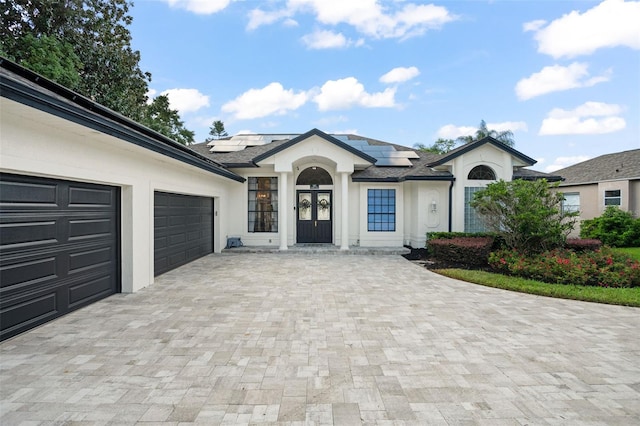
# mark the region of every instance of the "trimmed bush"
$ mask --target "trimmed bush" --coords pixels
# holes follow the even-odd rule
[[[443,261],[466,265],[486,265],[494,241],[492,237],[455,237],[453,238],[443,238],[428,241],[428,247],[431,254],[435,259]]]
[[[427,247],[431,241],[441,239],[466,238],[491,238],[493,241],[492,250],[496,250],[505,247],[505,243],[503,238],[499,235],[495,233],[489,232],[449,232],[440,231],[436,232],[431,232],[426,234],[426,241]]]
[[[501,250],[491,253],[489,257],[489,265],[498,272],[550,283],[599,286],[606,287],[631,287],[640,286],[640,262],[624,254],[603,246],[602,250],[579,252],[563,249],[557,249],[530,256],[515,250]]]
[[[567,239],[565,246],[567,248],[576,251],[594,251],[600,249],[602,246],[602,242],[597,239],[585,239],[573,238],[571,239]]]
[[[640,218],[634,219],[631,213],[622,210],[615,206],[608,206],[602,215],[593,219],[582,221],[580,235],[583,238],[591,238],[600,239],[606,245],[614,247],[635,247],[640,246]]]

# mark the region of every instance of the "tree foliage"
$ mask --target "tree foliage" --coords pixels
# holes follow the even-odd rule
[[[184,128],[184,124],[181,120],[178,111],[170,109],[169,98],[165,95],[161,95],[153,99],[155,100],[146,108],[141,122],[157,132],[169,137],[178,142],[187,145],[194,142],[194,132]]]
[[[599,239],[604,244],[614,247],[640,247],[640,218],[634,219],[631,213],[623,210],[615,206],[608,206],[601,216],[588,220],[581,221],[580,237],[585,238],[590,238]]]
[[[214,140],[220,139],[220,138],[228,136],[228,134],[225,129],[223,121],[217,120],[213,122],[209,132],[210,137],[207,138],[206,141],[207,142]]]
[[[0,53],[4,56],[138,122],[155,114],[147,111],[147,95],[151,74],[140,69],[140,52],[131,49],[131,35],[128,27],[133,20],[128,11],[133,4],[130,0],[13,0],[0,3],[0,13],[4,22],[0,29]],[[157,125],[165,130],[168,126]],[[190,132],[184,128],[180,133]],[[162,100],[156,106],[165,104]]]
[[[513,147],[515,143],[513,132],[511,130],[499,131],[492,129],[488,129],[486,122],[482,119],[475,135],[460,136],[457,140],[465,144],[473,142],[481,139],[487,137],[492,137],[495,139],[508,146]]]
[[[417,149],[421,151],[426,152],[437,154],[443,154],[448,152],[455,148],[456,140],[439,138],[436,142],[429,146],[422,144],[418,144],[414,145]]]
[[[562,212],[561,204],[564,198],[562,193],[551,191],[549,185],[545,179],[533,181],[517,180],[509,182],[502,180],[490,184],[484,189],[475,193],[471,205],[479,215],[489,230],[493,231],[503,238],[508,247],[531,253],[549,250],[563,245],[568,235],[574,227],[579,212]]]

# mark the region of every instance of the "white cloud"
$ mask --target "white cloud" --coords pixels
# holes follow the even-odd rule
[[[534,20],[523,24],[523,31],[526,32],[533,31],[537,31],[544,26],[547,22],[548,21],[542,20]]]
[[[477,127],[471,126],[456,126],[452,124],[447,125],[443,126],[437,131],[437,137],[445,139],[456,139],[462,136],[474,135],[477,130]]]
[[[216,13],[224,9],[230,4],[230,0],[165,0],[170,6],[186,10],[198,14],[208,15],[211,14]]]
[[[249,15],[250,19],[247,29],[254,29],[262,25],[267,25],[284,18],[289,18],[297,13],[309,12],[315,15],[317,21],[323,24],[333,26],[343,24],[350,25],[362,34],[376,38],[406,38],[422,34],[430,29],[438,29],[446,23],[456,20],[457,16],[453,15],[445,8],[441,6],[406,3],[385,3],[383,7],[378,0],[289,0],[284,9],[267,12],[257,9],[253,10]]]
[[[296,21],[290,18],[291,14],[288,10],[285,9],[281,10],[266,12],[260,9],[255,9],[249,12],[249,21],[247,25],[247,30],[254,30],[263,25],[269,25],[282,19],[285,19],[285,26],[291,26],[298,25]]]
[[[609,104],[598,102],[587,102],[573,110],[567,110],[556,108],[549,112],[547,116],[543,121],[538,134],[542,135],[592,134],[603,134],[615,132],[626,128],[626,122],[622,117],[618,116],[622,111],[622,107],[615,104]]]
[[[209,106],[209,97],[201,93],[196,89],[177,89],[169,89],[162,92],[161,95],[166,95],[169,99],[170,107],[177,110],[181,113],[192,112],[196,111],[204,107]]]
[[[576,88],[583,87],[589,87],[599,83],[608,81],[612,72],[610,69],[601,75],[589,78],[588,64],[584,63],[575,62],[567,66],[555,65],[545,67],[540,71],[531,75],[530,77],[522,79],[517,83],[515,89],[517,97],[521,100],[527,100],[544,94]]]
[[[251,89],[242,94],[235,99],[224,104],[222,107],[222,112],[232,113],[236,119],[251,119],[263,117],[275,114],[281,115],[293,110],[297,109],[306,103],[309,97],[308,93],[304,92],[295,93],[292,89],[285,90],[281,84],[277,82],[273,82],[263,88],[259,89]]]
[[[305,35],[302,39],[303,43],[310,49],[325,49],[346,47],[349,43],[348,39],[343,34],[325,30],[321,30]]]
[[[355,106],[360,106],[369,108],[382,107],[395,107],[395,89],[388,88],[381,92],[371,94],[366,92],[363,85],[354,77],[348,77],[348,78],[336,80],[329,80],[320,88],[320,93],[315,96],[313,100],[317,103],[319,110],[324,111],[330,110],[345,109]]]
[[[583,155],[578,156],[558,157],[554,160],[553,164],[546,166],[544,170],[545,172],[550,173],[563,168],[585,161],[590,159],[591,157]]]
[[[417,67],[414,66],[410,67],[397,67],[388,72],[380,77],[379,81],[385,83],[389,84],[405,82],[414,78],[420,74],[420,72]]]
[[[523,131],[525,132],[529,130],[526,122],[520,121],[505,121],[507,122],[493,123],[487,123],[487,128],[490,130],[495,130],[499,132],[506,131],[513,131],[511,132]]]
[[[476,126],[456,126],[452,124],[444,125],[438,130],[436,134],[438,138],[449,139],[456,139],[462,136],[474,136],[479,128]],[[491,123],[486,123],[488,130],[505,131],[509,130],[513,132],[520,131],[528,131],[528,127],[526,123],[521,121],[505,121],[507,122]]]
[[[619,46],[624,46],[634,49],[640,49],[640,2],[626,2],[622,0],[606,0],[598,5],[582,13],[575,11],[568,13],[546,25],[538,21],[529,22],[524,25],[525,30],[529,29],[535,32],[534,38],[538,43],[538,52],[557,58],[565,57],[569,58],[581,55],[589,55],[598,49]]]

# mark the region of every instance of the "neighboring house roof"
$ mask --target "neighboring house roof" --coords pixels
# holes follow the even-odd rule
[[[204,170],[240,182],[245,182],[244,178],[228,170],[220,163],[205,155],[200,154],[181,144],[118,113],[19,65],[0,56],[0,95],[3,97],[112,136]]]
[[[564,180],[561,186],[596,183],[604,181],[621,180],[640,180],[640,149],[636,149],[615,153],[607,154],[561,169],[556,171],[555,173],[563,176]]]
[[[479,140],[463,145],[444,154],[437,155],[427,166],[433,167],[441,165],[448,162],[461,155],[488,143],[493,145],[509,153],[522,161],[528,165],[534,165],[537,161],[499,141],[492,137],[488,136]]]

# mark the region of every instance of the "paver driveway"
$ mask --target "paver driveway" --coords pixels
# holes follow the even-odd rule
[[[159,277],[155,284],[137,293],[116,295],[1,344],[1,424],[92,424],[173,423],[234,424],[268,422],[288,424],[640,424],[640,309],[558,300],[491,289],[441,277],[397,256],[347,256],[231,253],[209,256]]]

